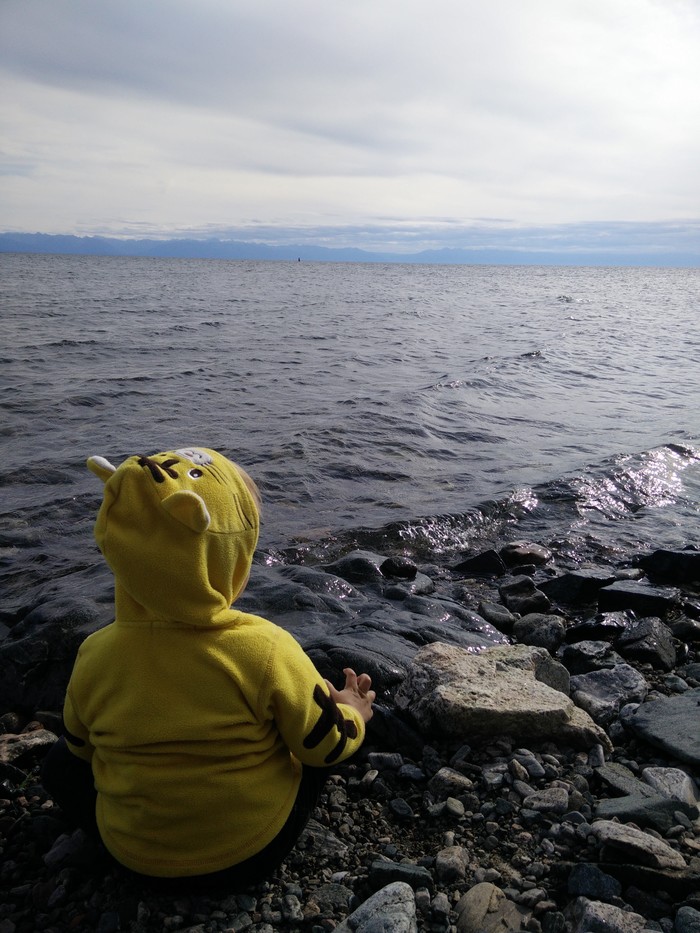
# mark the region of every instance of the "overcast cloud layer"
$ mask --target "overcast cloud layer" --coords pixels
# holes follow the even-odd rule
[[[669,231],[696,247],[700,204],[700,5],[694,0],[302,0],[0,0],[1,229],[7,231],[148,236],[256,236],[268,242],[294,235],[329,245],[409,250],[442,245],[465,246],[524,228],[567,230],[625,231],[649,244],[668,243]]]

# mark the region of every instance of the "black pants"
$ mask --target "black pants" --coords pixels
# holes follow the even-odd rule
[[[244,861],[223,870],[208,874],[175,879],[146,876],[131,872],[136,877],[148,882],[150,886],[163,890],[175,889],[180,892],[186,887],[193,891],[217,890],[224,888],[229,892],[245,890],[267,877],[284,859],[295,845],[318,801],[327,774],[325,770],[304,766],[299,791],[290,815],[280,832],[263,850]],[[49,751],[42,768],[42,783],[62,810],[70,823],[81,828],[93,839],[100,840],[95,814],[97,797],[91,766],[71,753],[62,737]]]

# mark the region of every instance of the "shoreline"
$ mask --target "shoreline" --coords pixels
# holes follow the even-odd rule
[[[691,794],[700,763],[649,741],[631,728],[633,714],[660,701],[693,696],[700,687],[700,619],[695,550],[642,555],[635,566],[602,566],[560,571],[544,547],[525,543],[519,551],[483,552],[452,567],[421,566],[364,552],[348,555],[327,569],[268,567],[246,597],[295,633],[324,675],[332,678],[350,650],[380,689],[379,711],[358,758],[332,772],[312,825],[275,878],[246,895],[157,897],[109,867],[67,828],[36,779],[43,733],[59,729],[54,706],[48,714],[29,701],[25,715],[2,715],[3,749],[34,736],[35,745],[0,766],[3,866],[0,870],[0,933],[40,930],[191,930],[200,933],[249,929],[254,933],[301,930],[325,933],[346,923],[362,905],[371,918],[394,918],[391,929],[470,933],[497,921],[499,930],[526,929],[534,933],[581,933],[601,915],[610,929],[688,933],[700,919],[700,825],[696,803],[678,801],[649,813],[622,807],[631,798],[664,796],[644,790],[646,769],[669,769],[688,778]],[[395,700],[422,647],[441,641],[471,654],[499,642],[506,649],[509,643],[545,650],[575,682],[578,708],[584,704],[611,744],[577,748],[558,737],[448,735],[422,734],[410,711],[398,711]],[[586,698],[584,674],[567,670],[587,666],[590,674],[631,667],[647,686],[639,700]],[[646,619],[658,619],[649,637],[629,638]],[[625,846],[612,837],[608,822],[630,830]],[[388,635],[377,624],[388,612],[397,625]],[[479,902],[494,909],[475,920]],[[663,634],[667,652],[652,648]],[[447,767],[453,783],[436,777]]]

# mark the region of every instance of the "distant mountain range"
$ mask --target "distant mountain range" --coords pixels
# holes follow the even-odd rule
[[[273,260],[384,263],[543,265],[604,266],[649,266],[696,267],[699,263],[697,254],[679,252],[665,253],[626,252],[619,250],[544,251],[496,248],[470,249],[447,248],[426,250],[410,254],[371,251],[354,248],[333,248],[310,245],[278,246],[260,243],[217,239],[123,239],[106,237],[42,234],[0,233],[0,252],[177,258],[195,258],[241,260]]]

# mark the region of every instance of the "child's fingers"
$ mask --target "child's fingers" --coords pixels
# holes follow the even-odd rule
[[[371,678],[368,674],[364,673],[358,676],[357,681],[357,686],[361,693],[367,693],[371,687],[372,682]]]

